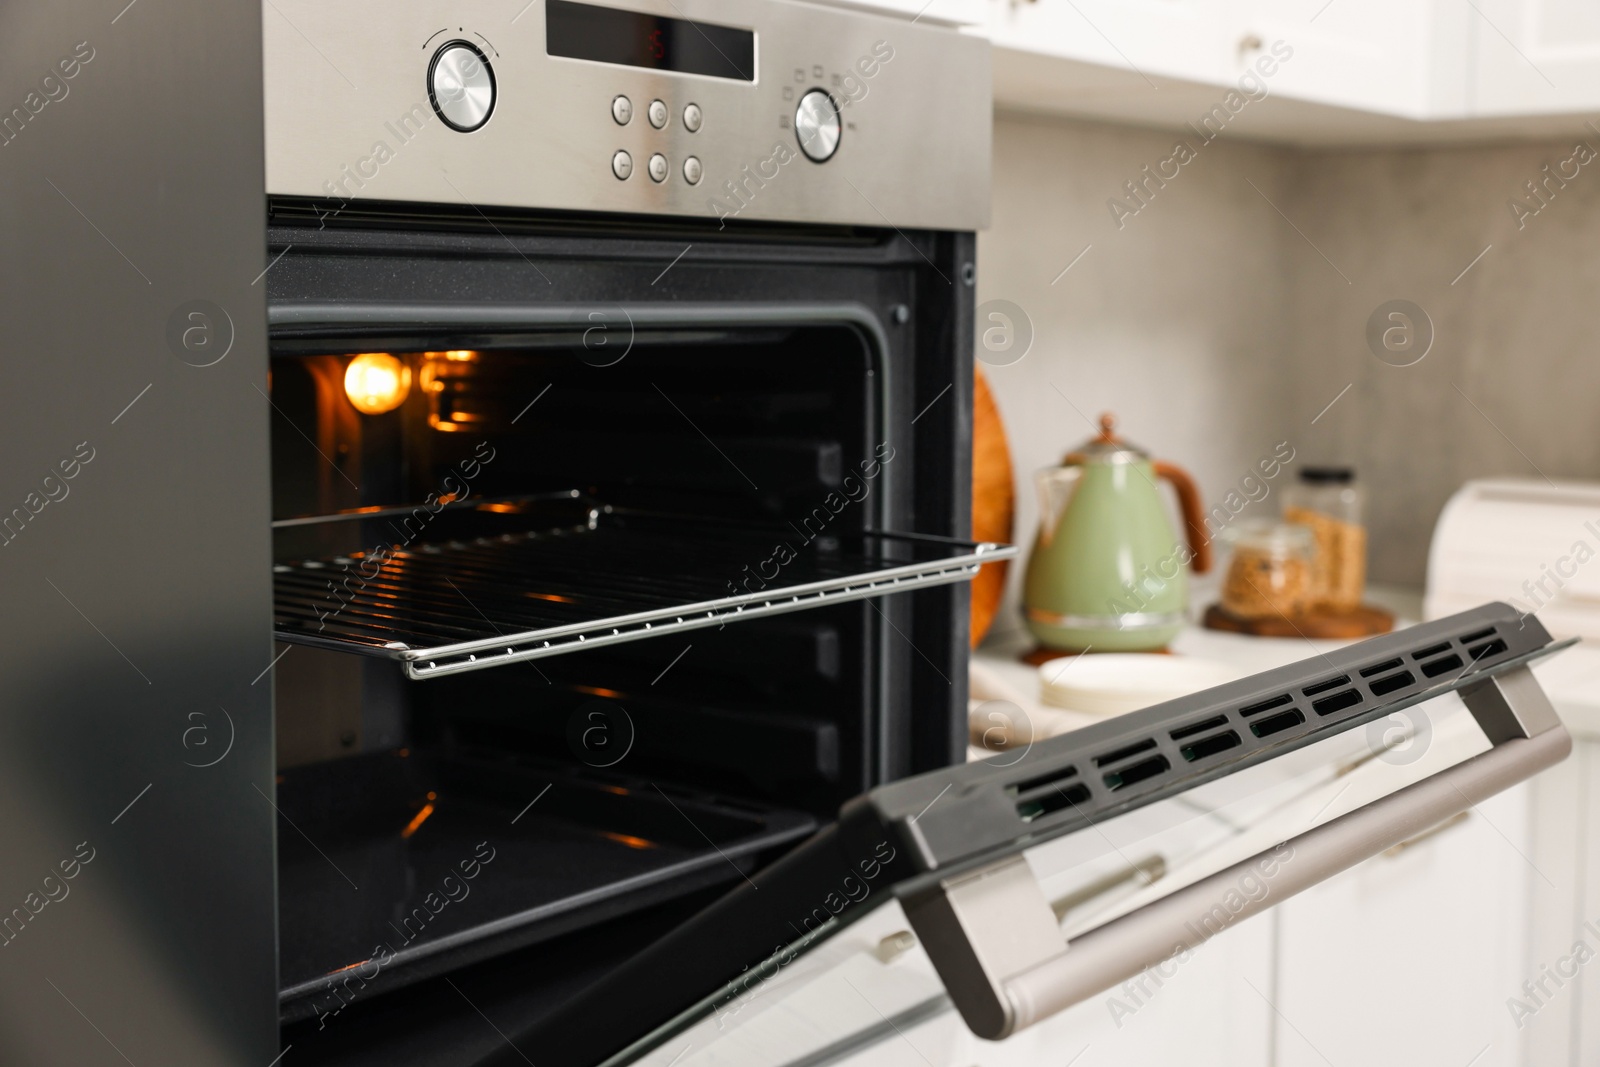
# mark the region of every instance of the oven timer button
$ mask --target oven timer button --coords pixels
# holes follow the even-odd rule
[[[686,182],[691,185],[697,185],[703,176],[702,162],[696,157],[690,156],[685,159],[683,166],[683,175]]]
[[[447,126],[459,132],[472,132],[483,126],[494,110],[496,91],[495,79],[487,57],[474,46],[462,41],[454,41],[443,46],[435,53],[427,72],[427,88],[433,109]]]
[[[690,103],[684,107],[682,120],[685,127],[691,133],[697,132],[701,128],[703,116],[698,104]]]
[[[624,95],[618,95],[613,100],[611,109],[614,120],[619,125],[626,125],[630,122],[633,113],[630,99]]]
[[[652,180],[658,183],[662,182],[667,178],[669,171],[669,164],[665,156],[659,153],[654,153],[648,161],[648,171]]]
[[[655,98],[648,106],[648,118],[651,125],[658,129],[663,128],[667,123],[669,116],[669,112],[665,102]]]
[[[624,150],[619,150],[614,155],[611,162],[613,173],[620,180],[627,180],[632,174],[632,160],[630,154]]]
[[[824,163],[836,153],[841,137],[841,122],[838,108],[830,94],[823,90],[813,89],[803,95],[797,107],[794,120],[797,139],[805,155],[814,162]]]

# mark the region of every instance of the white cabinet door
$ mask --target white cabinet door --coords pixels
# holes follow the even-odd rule
[[[1569,113],[1600,107],[1600,6],[1589,0],[1474,0],[1475,41],[1474,114],[1487,116],[1500,115]]]
[[[989,0],[812,0],[818,3],[890,15],[916,21],[961,25],[981,25],[988,19],[987,7]]]
[[[1580,931],[1575,937],[1597,954],[1585,963],[1577,978],[1575,994],[1577,1025],[1574,1029],[1575,1053],[1570,1061],[1576,1064],[1600,1064],[1600,743],[1587,742],[1580,745],[1575,755],[1582,778],[1583,810],[1580,835],[1584,850],[1584,889],[1579,907]]]
[[[1579,740],[1570,759],[1540,775],[1531,785],[1531,859],[1538,873],[1531,885],[1530,940],[1517,972],[1505,979],[1504,1011],[1516,1020],[1523,1062],[1528,1067],[1574,1067],[1600,1062],[1600,958],[1600,742]]]
[[[975,1038],[949,1005],[925,1015],[909,1012],[901,1023],[880,1028],[880,1039],[837,1062],[839,1067],[1093,1067],[1098,1064],[1177,1065],[1184,1067],[1268,1067],[1270,1063],[1271,1008],[1251,988],[1270,989],[1271,953],[1271,920],[1260,916],[1240,924],[1196,949],[1186,962],[1173,961],[1161,974],[1148,974],[1080,1004],[997,1043]]]
[[[1135,76],[1154,92],[1158,79],[1176,79],[1220,86],[1230,76],[1227,0],[993,0],[990,33],[996,46],[1093,64]]]
[[[1236,29],[1233,60],[1240,75],[1261,52],[1280,41],[1294,53],[1270,80],[1270,91],[1291,98],[1418,119],[1459,117],[1465,114],[1470,10],[1462,4],[1437,4],[1432,0],[1233,0]]]
[[[1378,856],[1280,906],[1276,1047],[1278,1067],[1325,1067],[1329,1064],[1470,1064],[1474,1067],[1513,1067],[1521,1062],[1518,1030],[1505,1000],[1522,976],[1531,881],[1540,877],[1529,859],[1528,786],[1521,786],[1479,805],[1465,819],[1394,854]]]

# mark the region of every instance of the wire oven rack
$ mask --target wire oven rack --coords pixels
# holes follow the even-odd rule
[[[824,533],[809,537],[798,527],[750,525],[615,509],[575,493],[558,494],[570,512],[558,519],[548,515],[549,500],[462,502],[477,526],[471,533],[280,563],[275,566],[275,635],[282,641],[397,659],[414,680],[450,675],[613,644],[970,579],[984,563],[1014,557],[1016,547],[900,533]],[[376,521],[404,511],[395,509],[274,523],[279,528],[352,520]]]

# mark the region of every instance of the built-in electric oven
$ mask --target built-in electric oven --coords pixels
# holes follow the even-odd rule
[[[988,212],[988,46],[947,27],[795,3],[589,4],[536,0],[520,13],[483,5],[277,3],[265,7],[272,511],[278,824],[279,981],[284,1040],[301,1062],[467,1063],[492,1050],[477,1014],[489,985],[518,1002],[505,1025],[523,1028],[830,823],[842,803],[878,785],[965,759],[966,580],[1014,548],[968,541],[975,241]],[[436,1056],[422,1049],[460,1021],[470,1028]],[[573,1033],[571,1055],[597,1059],[611,1050]]]

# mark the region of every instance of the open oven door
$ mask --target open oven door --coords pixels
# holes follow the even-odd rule
[[[873,1048],[936,1016],[958,1013],[971,1035],[1001,1040],[1197,946],[1236,923],[1374,855],[1413,839],[1567,756],[1571,739],[1528,668],[1531,662],[1561,649],[1536,620],[1498,603],[1345,648],[1037,743],[1029,749],[892,783],[846,804],[836,822],[532,1027],[511,1033],[485,1067],[535,1062],[544,1067],[634,1064],[769,1067],[876,1061]],[[1403,710],[1422,737],[1398,730],[1390,716]]]

